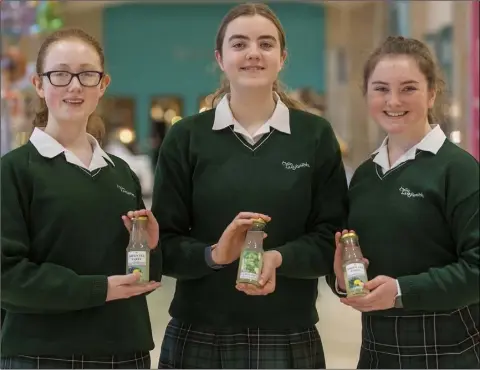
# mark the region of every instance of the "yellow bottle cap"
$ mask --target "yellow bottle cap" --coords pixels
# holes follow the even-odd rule
[[[256,218],[258,219],[254,219],[253,222],[256,223],[266,224],[266,221],[265,220],[261,218]]]
[[[144,221],[148,220],[148,217],[147,216],[139,216],[135,218],[138,220]]]
[[[348,238],[354,237],[352,238],[358,238],[357,234],[353,232],[348,232],[350,233],[347,233],[341,236],[341,240]]]

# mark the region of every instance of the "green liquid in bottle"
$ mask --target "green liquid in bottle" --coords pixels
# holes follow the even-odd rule
[[[265,222],[260,219],[255,221],[246,236],[245,243],[240,256],[239,265],[236,283],[242,283],[252,284],[258,287],[263,265],[263,241]]]

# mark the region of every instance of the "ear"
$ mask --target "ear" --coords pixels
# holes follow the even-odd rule
[[[38,96],[43,99],[45,98],[45,95],[43,90],[42,77],[41,77],[36,74],[34,74],[31,79],[31,81],[36,91]]]
[[[100,84],[100,97],[102,97],[106,91],[106,90],[109,85],[111,81],[111,80],[110,76],[106,74],[107,75],[104,75]]]
[[[283,68],[288,55],[288,53],[286,49],[282,51],[281,57],[280,70],[284,69]]]
[[[428,108],[431,109],[434,107],[436,96],[436,91],[433,89],[429,91],[428,96]]]
[[[221,54],[219,50],[215,50],[215,57],[218,64],[221,70],[224,71],[223,63]]]

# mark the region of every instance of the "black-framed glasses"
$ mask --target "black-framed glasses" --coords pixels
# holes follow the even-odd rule
[[[85,87],[93,87],[97,86],[100,82],[105,73],[97,71],[83,71],[79,73],[73,73],[66,71],[50,71],[40,74],[40,76],[46,76],[49,80],[52,85],[58,87],[64,87],[69,85],[74,77],[76,77],[81,85]]]

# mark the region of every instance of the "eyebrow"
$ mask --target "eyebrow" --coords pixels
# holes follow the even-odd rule
[[[403,82],[402,81],[401,85],[412,84],[419,84],[419,82],[414,80],[408,80]],[[389,85],[389,83],[382,81],[373,81],[372,84],[385,85]]]
[[[63,63],[59,63],[61,64],[56,64],[51,68],[70,68],[71,66],[67,64]],[[82,68],[97,68],[94,65],[86,63],[84,63],[79,66]]]
[[[231,36],[230,35],[229,42],[235,39],[238,39],[249,40],[251,39],[247,36],[239,34],[235,34]],[[275,42],[277,41],[276,38],[270,35],[263,35],[257,38],[260,40],[264,40],[267,39]]]

